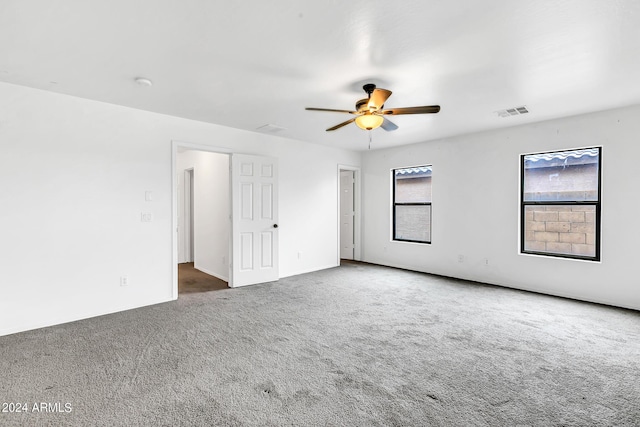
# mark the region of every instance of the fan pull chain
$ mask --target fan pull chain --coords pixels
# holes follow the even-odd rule
[[[372,131],[370,130],[368,131],[369,135],[369,144],[368,149],[371,150],[372,135]]]

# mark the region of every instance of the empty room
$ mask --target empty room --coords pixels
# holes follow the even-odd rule
[[[640,156],[640,2],[633,0],[337,1],[73,0],[2,0],[0,6],[0,215],[4,227],[0,241],[0,426],[192,426],[640,426],[640,280],[636,265],[640,241],[638,179],[631,177]]]

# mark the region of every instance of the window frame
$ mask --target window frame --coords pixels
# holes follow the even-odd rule
[[[520,159],[520,168],[521,172],[520,183],[520,253],[530,255],[579,260],[601,262],[601,213],[602,191],[602,146],[592,146],[590,147],[538,152],[521,154]],[[596,201],[524,201],[525,189],[525,157],[532,155],[561,153],[570,151],[598,149],[597,197]],[[594,206],[595,218],[595,252],[594,256],[579,255],[530,250],[525,250],[526,230],[526,206]]]
[[[422,244],[431,244],[432,240],[432,222],[433,214],[432,201],[426,202],[396,202],[396,171],[398,170],[416,168],[431,168],[431,174],[433,174],[433,164],[421,164],[423,165],[400,167],[391,169],[392,192],[391,196],[392,220],[391,239],[392,241],[413,243]],[[411,239],[402,239],[396,238],[396,206],[429,206],[429,240],[427,241]]]

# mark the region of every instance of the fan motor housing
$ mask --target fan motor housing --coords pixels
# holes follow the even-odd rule
[[[356,111],[360,113],[368,110],[368,105],[369,99],[367,98],[359,100],[358,100],[355,105],[355,107]]]

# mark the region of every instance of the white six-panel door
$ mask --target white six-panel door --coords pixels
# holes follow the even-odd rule
[[[233,154],[231,158],[232,216],[232,260],[230,286],[235,287],[273,281],[279,279],[278,266],[278,190],[277,159],[253,155]]]

